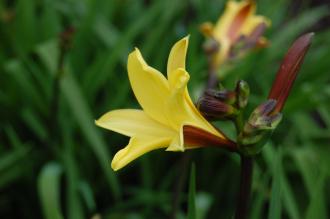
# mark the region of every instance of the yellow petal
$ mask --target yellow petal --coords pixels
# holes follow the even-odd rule
[[[169,145],[166,149],[166,151],[175,151],[175,152],[179,151],[183,152],[185,150],[186,146],[184,141],[183,130],[184,125],[182,125],[179,130],[176,134],[172,139]]]
[[[171,95],[167,103],[167,108],[169,115],[169,121],[171,125],[175,130],[179,131],[183,123],[188,122],[199,122],[194,112],[185,100],[185,93],[190,76],[184,69],[180,68],[172,72],[169,76],[169,86],[170,84]]]
[[[188,36],[175,43],[175,44],[172,48],[169,55],[167,66],[167,75],[168,79],[170,77],[169,75],[175,70],[179,68],[181,68],[185,69],[185,64],[186,56],[189,40],[189,36]]]
[[[175,135],[174,131],[158,122],[150,118],[146,113],[141,110],[127,109],[117,110],[111,111],[102,116],[101,118],[96,121],[96,124],[101,127],[117,132],[130,137],[135,136],[141,136],[166,137],[170,137]]]
[[[225,10],[223,14],[219,19],[215,26],[214,30],[214,34],[215,38],[219,40],[221,43],[221,39],[225,37],[227,37],[228,31],[233,21],[240,9],[244,7],[249,2],[245,1],[240,2],[232,1],[233,0],[229,1],[228,2],[225,9]]]
[[[155,120],[160,122],[165,125],[168,123],[165,115],[164,108],[164,101],[169,95],[169,90],[168,83],[166,79],[160,72],[153,68],[147,65],[138,49],[134,49],[136,50],[130,54],[128,58],[128,73],[131,86],[136,97],[139,103],[143,109],[149,116]]]
[[[244,24],[241,29],[241,33],[244,35],[250,35],[255,29],[258,25],[263,23],[267,25],[265,26],[270,26],[271,22],[266,18],[262,16],[257,16],[253,15],[255,16],[250,16],[250,17]]]
[[[144,154],[153,150],[163,148],[169,145],[169,144],[171,140],[170,138],[146,138],[134,137],[132,138],[131,138],[128,145],[123,149],[117,152],[114,157],[111,164],[111,167],[116,171],[122,168],[132,161]]]
[[[222,134],[217,131],[199,112],[193,103],[188,93],[187,84],[189,80],[189,75],[184,69],[180,68],[172,72],[169,79],[169,83],[171,91],[171,96],[169,100],[167,105],[170,117],[168,116],[170,123],[175,130],[182,132],[182,126],[188,124],[193,126],[198,127],[212,133],[217,136],[222,137]]]
[[[214,66],[218,66],[224,62],[228,57],[228,55],[230,51],[231,47],[231,43],[229,39],[224,37],[221,41],[221,47],[218,53],[214,56],[212,62],[216,65]]]

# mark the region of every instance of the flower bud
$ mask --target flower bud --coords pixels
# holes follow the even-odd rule
[[[247,122],[244,126],[243,131],[239,134],[238,138],[238,142],[241,152],[247,155],[253,155],[259,152],[263,146],[267,141],[273,132],[280,122],[282,118],[282,114],[278,112],[274,112],[276,105],[277,101],[271,99],[260,105],[253,111],[250,117]]]
[[[268,98],[277,100],[277,105],[275,111],[280,112],[283,108],[290,93],[292,87],[296,78],[305,56],[311,44],[314,34],[315,33],[307,33],[298,38],[293,44],[288,51],[282,62],[282,63],[277,73],[270,92]]]
[[[205,92],[205,96],[211,96],[225,103],[232,104],[234,104],[236,101],[236,92],[234,91],[230,91],[223,88],[219,91],[210,89]]]
[[[250,89],[248,83],[242,80],[241,80],[239,81],[238,81],[236,86],[237,100],[237,105],[239,109],[241,109],[245,107],[247,105],[250,92]]]
[[[197,104],[197,107],[204,117],[210,120],[223,119],[227,118],[231,118],[232,116],[237,114],[237,110],[227,102],[225,101],[231,101],[231,97],[232,95],[229,91],[228,93],[224,92],[217,92],[212,90],[205,92],[205,93],[199,100]],[[227,100],[226,97],[230,97]]]

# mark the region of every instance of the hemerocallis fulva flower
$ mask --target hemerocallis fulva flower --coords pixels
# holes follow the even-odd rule
[[[201,30],[205,36],[214,40],[218,43],[218,48],[216,54],[213,58],[213,65],[218,66],[227,60],[231,55],[231,50],[235,44],[241,41],[245,44],[243,50],[253,47],[258,46],[264,46],[266,43],[266,39],[262,35],[266,27],[270,25],[271,22],[263,16],[255,15],[256,11],[256,3],[252,0],[245,0],[238,2],[231,0],[227,3],[224,14],[219,18],[217,22],[214,27],[209,21],[201,25]]]
[[[136,97],[143,110],[135,109],[128,109],[114,110],[107,113],[97,120],[96,124],[101,127],[117,132],[130,137],[130,141],[126,147],[118,152],[114,157],[111,165],[114,170],[118,170],[140,156],[150,151],[161,148],[167,148],[166,151],[183,151],[186,149],[204,146],[221,146],[233,150],[237,146],[221,132],[213,126],[202,116],[193,103],[188,92],[187,85],[190,76],[185,69],[185,62],[188,45],[188,37],[186,37],[176,43],[172,48],[168,59],[167,68],[167,78],[160,72],[148,65],[137,48],[133,52],[129,54],[127,67],[130,83]]]

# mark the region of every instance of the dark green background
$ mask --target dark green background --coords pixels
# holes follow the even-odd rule
[[[198,25],[205,21],[216,21],[224,6],[224,0],[167,0],[144,1],[130,0],[0,0],[0,218],[27,218],[68,219],[91,218],[95,215],[110,219],[148,219],[169,218],[173,213],[173,203],[179,203],[174,214],[183,219],[187,213],[187,179],[192,160],[196,166],[196,206],[198,219],[232,218],[238,187],[239,157],[217,149],[199,149],[187,152],[188,156],[182,154],[159,151],[149,153],[115,174],[110,167],[111,156],[126,144],[128,139],[118,134],[94,126],[94,120],[109,110],[121,108],[139,108],[130,88],[126,70],[127,55],[134,47],[138,47],[150,65],[164,72],[169,51],[172,45],[183,36],[190,34],[187,69],[191,76],[189,88],[194,100],[198,98],[206,80],[206,62],[202,49],[203,37],[198,31]],[[239,62],[230,71],[225,81],[227,87],[232,89],[239,78],[249,82],[252,93],[249,105],[249,111],[265,100],[282,57],[295,38],[308,31],[315,31],[315,37],[284,111],[284,118],[271,140],[257,158],[253,186],[253,199],[251,203],[251,218],[327,219],[330,214],[330,150],[329,146],[330,138],[330,49],[329,8],[325,1],[300,0],[292,1],[280,0],[276,1],[260,0],[258,4],[258,12],[272,19],[272,27],[265,33],[271,43],[268,48],[254,52]],[[63,74],[56,78],[60,54],[59,45],[59,34],[70,27],[75,29],[70,50],[64,55]],[[230,136],[233,129],[231,123],[218,123]]]

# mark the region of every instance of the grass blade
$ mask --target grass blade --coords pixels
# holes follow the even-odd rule
[[[60,203],[60,183],[62,171],[62,167],[57,163],[49,163],[42,169],[38,179],[38,190],[44,216],[47,219],[64,219],[61,208]]]

